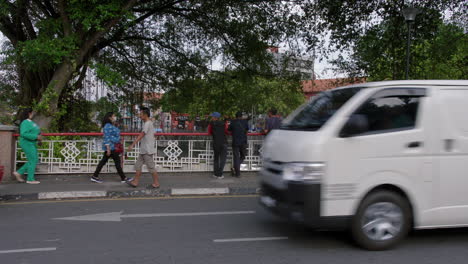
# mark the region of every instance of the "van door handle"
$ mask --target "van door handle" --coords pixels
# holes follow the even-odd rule
[[[446,152],[450,152],[453,151],[454,141],[453,139],[446,139],[444,140],[445,150]]]
[[[407,144],[407,148],[417,148],[422,146],[422,142],[414,141],[416,142],[411,142]]]

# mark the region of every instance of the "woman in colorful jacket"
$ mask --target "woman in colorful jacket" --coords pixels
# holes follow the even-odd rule
[[[36,180],[34,175],[38,160],[37,142],[42,140],[41,132],[39,126],[31,120],[33,116],[33,112],[31,108],[28,108],[23,111],[21,115],[20,134],[19,144],[22,149],[26,155],[27,161],[18,171],[13,173],[16,178],[18,182],[24,182],[22,175],[26,172],[28,173],[26,183],[31,184],[39,184],[40,182]]]
[[[113,112],[108,112],[104,117],[102,122],[103,132],[103,145],[102,145],[104,152],[103,156],[96,169],[91,179],[92,182],[100,183],[104,182],[99,178],[99,174],[103,166],[106,164],[110,157],[114,160],[117,171],[121,178],[121,182],[124,183],[128,180],[125,175],[122,169],[121,164],[120,153],[115,151],[115,144],[120,142],[120,131],[114,124],[116,117]]]

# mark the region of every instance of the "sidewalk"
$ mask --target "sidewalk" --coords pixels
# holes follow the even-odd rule
[[[160,173],[160,180],[161,188],[154,190],[147,190],[145,187],[151,183],[151,175],[147,173],[143,175],[137,188],[133,188],[120,182],[120,177],[116,174],[101,174],[100,178],[104,180],[103,184],[93,183],[89,180],[91,175],[38,175],[36,178],[42,183],[38,185],[33,185],[22,183],[4,183],[0,184],[0,201],[42,200],[59,199],[96,198],[141,197],[195,195],[238,195],[257,194],[258,190],[258,183],[257,172],[243,172],[242,177],[240,178],[231,177],[227,172],[224,179],[215,179],[211,177],[213,173],[203,172],[191,172],[184,173],[178,172],[176,173]],[[129,173],[128,178],[134,175]]]

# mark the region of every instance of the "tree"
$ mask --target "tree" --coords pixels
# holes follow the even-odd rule
[[[281,1],[205,0],[68,0],[0,0],[0,31],[7,37],[9,46],[4,50],[9,62],[15,66],[18,78],[18,93],[17,104],[24,106],[33,106],[38,113],[36,120],[42,127],[48,127],[59,110],[60,101],[79,90],[89,67],[94,67],[97,71],[122,74],[125,81],[134,80],[153,89],[172,86],[176,81],[197,74],[207,73],[207,62],[222,52],[234,65],[254,71],[264,68],[268,59],[265,49],[269,44],[282,42],[300,35],[305,17],[296,3],[298,12],[291,12],[291,3]],[[122,83],[114,87],[120,89]]]
[[[117,118],[121,117],[119,111],[119,104],[116,99],[114,100],[108,97],[101,97],[93,106],[93,110],[96,114],[95,117],[96,121],[100,124],[101,120],[104,118],[105,114],[109,112],[113,112],[116,116]]]
[[[319,31],[329,30],[331,47],[325,47],[325,54],[331,51],[338,51],[342,54],[337,59],[332,61],[336,66],[336,71],[347,74],[353,77],[370,74],[371,78],[375,80],[392,79],[404,79],[406,38],[407,31],[406,23],[400,11],[409,6],[414,6],[422,11],[417,16],[414,26],[412,50],[417,49],[417,45],[423,43],[424,47],[435,46],[436,36],[440,31],[443,18],[445,24],[458,24],[466,33],[466,1],[458,0],[410,1],[399,0],[395,1],[365,0],[325,0],[315,2],[313,6],[317,11],[320,18],[317,27]],[[415,66],[412,70],[413,77],[425,78],[426,74],[419,74],[420,69]],[[419,59],[417,54],[413,54],[415,62]]]
[[[430,34],[420,35],[418,39],[412,42],[411,51],[410,77],[413,79],[464,79],[468,72],[468,66],[463,62],[468,60],[468,38],[461,28],[452,24],[445,24],[440,18],[437,23],[432,29]],[[402,24],[401,29],[396,31],[401,33],[396,33],[392,25],[391,21],[385,21],[369,29],[365,35],[357,41],[352,54],[347,58],[342,57],[335,61],[341,71],[346,72],[354,76],[367,76],[369,80],[385,80],[404,79],[406,66],[405,59],[406,42],[403,41],[405,32]],[[399,38],[395,38],[395,34],[399,35]]]
[[[203,78],[182,80],[178,85],[178,88],[170,91],[164,95],[162,101],[163,111],[174,111],[180,113],[188,113],[194,116],[203,116],[215,111],[221,112],[224,115],[234,116],[235,111],[243,111],[265,113],[273,107],[282,113],[286,114],[290,112],[305,101],[298,79],[273,77],[268,78],[260,76],[250,76],[241,71],[230,71],[223,74],[215,73]]]

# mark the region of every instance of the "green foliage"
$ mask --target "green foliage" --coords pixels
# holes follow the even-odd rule
[[[464,33],[462,29],[457,26],[450,24],[445,24],[441,23],[435,31],[433,39],[420,41],[416,40],[412,47],[413,69],[412,78],[417,79],[465,79],[468,75],[468,36]]]
[[[74,97],[67,100],[67,104],[63,104],[63,108],[60,110],[61,114],[55,118],[53,123],[51,127],[53,131],[70,132],[85,132],[100,131],[99,127],[97,123],[93,121],[93,107],[94,103],[78,97],[79,98]]]
[[[64,58],[70,58],[77,47],[74,37],[52,38],[45,36],[32,40],[25,41],[20,43],[17,50],[20,58],[27,67],[29,69],[35,71],[46,68],[47,69],[51,68],[56,65],[60,64]]]
[[[401,12],[405,7],[414,6],[420,10],[413,25],[411,50],[412,58],[410,73],[412,79],[444,78],[455,79],[463,78],[459,73],[467,71],[460,65],[456,66],[459,60],[450,61],[453,57],[463,58],[463,40],[455,36],[459,33],[446,31],[444,24],[455,23],[466,26],[466,21],[460,20],[460,14],[466,11],[466,1],[458,0],[409,1],[349,0],[324,0],[316,1],[314,7],[319,17],[318,27],[330,31],[330,45],[324,49],[338,51],[342,54],[336,59],[331,62],[336,66],[335,71],[354,77],[366,76],[371,80],[392,80],[405,78],[406,56],[407,25]],[[348,52],[349,56],[343,55],[344,51]]]
[[[101,97],[97,102],[93,104],[93,113],[94,111],[96,117],[96,121],[97,121],[99,125],[102,119],[103,119],[105,114],[108,112],[113,112],[118,118],[120,117],[119,106],[117,101],[112,101],[110,98],[106,97]]]
[[[126,84],[126,82],[123,78],[122,74],[121,73],[110,68],[111,67],[100,63],[96,63],[91,67],[95,70],[97,77],[104,81],[107,85],[111,87],[114,86],[122,86],[122,85]]]
[[[270,108],[275,107],[280,113],[287,114],[293,110],[305,100],[300,88],[298,80],[294,80],[283,78],[268,78],[257,76],[249,76],[242,72],[229,72],[221,74],[214,73],[204,78],[182,80],[177,88],[172,90],[165,94],[162,100],[163,111],[175,111],[181,113],[188,113],[193,116],[210,114],[210,112],[217,111],[225,115],[233,116],[236,111],[254,111],[260,113],[266,113]]]
[[[94,30],[104,30],[103,26],[105,22],[111,19],[118,17],[122,15],[122,4],[126,2],[121,0],[70,0],[68,4],[68,10],[70,14],[70,18],[77,21],[81,21],[82,24],[87,31]]]
[[[42,99],[42,100],[38,102],[34,102],[33,108],[36,112],[40,113],[44,113],[48,115],[53,115],[54,113],[52,109],[51,111],[51,104],[50,102],[54,101],[60,96],[55,92],[54,88],[54,84],[56,83],[53,82],[48,86],[43,94]]]
[[[16,94],[14,82],[15,84],[15,77],[5,64],[0,64],[0,124],[9,125],[14,124],[15,118],[15,114],[18,109],[18,105],[16,104],[14,99]]]
[[[467,52],[468,38],[461,28],[451,24],[444,24],[440,18],[438,24],[413,38],[411,48],[410,78],[415,79],[463,79],[467,77],[468,66],[466,63],[468,54]],[[354,53],[347,59],[336,60],[335,62],[341,70],[356,76],[366,75],[370,81],[404,79],[406,66],[406,29],[403,24],[398,28],[394,27],[391,21],[385,21],[380,24],[373,27],[362,37],[358,40],[355,46]]]

